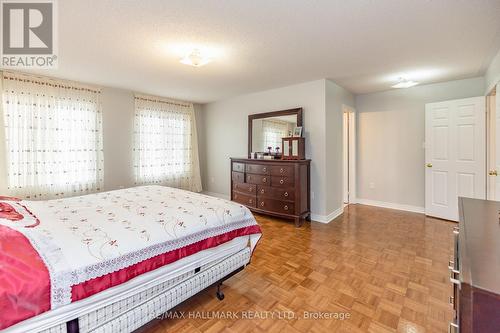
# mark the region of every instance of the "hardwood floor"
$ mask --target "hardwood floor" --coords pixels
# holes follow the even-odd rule
[[[359,205],[351,205],[342,216],[328,224],[314,223],[305,223],[302,228],[297,228],[291,223],[262,216],[256,216],[263,230],[263,236],[248,267],[224,283],[225,300],[219,301],[215,296],[215,288],[210,288],[175,308],[173,313],[183,314],[189,318],[155,320],[138,331],[150,333],[171,332],[401,332],[413,333],[426,332],[447,332],[448,324],[452,317],[452,309],[449,301],[452,291],[448,278],[447,264],[452,254],[452,228],[454,223],[425,217],[425,215]],[[303,317],[311,311],[331,317],[308,319]],[[350,318],[340,319],[331,313],[348,314]],[[225,313],[225,319],[214,318],[213,313]],[[250,315],[261,317],[251,319]]]

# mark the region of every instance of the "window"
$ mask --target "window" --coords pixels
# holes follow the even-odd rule
[[[18,73],[2,72],[2,103],[5,128],[6,156],[8,179],[8,188],[12,195],[30,199],[42,199],[88,193],[101,190],[103,178],[102,129],[99,90],[69,82],[37,77]]]
[[[284,121],[274,120],[263,120],[263,125],[264,149],[267,150],[270,146],[274,152],[276,147],[280,147],[281,150],[282,142],[282,138],[288,136],[288,123]]]
[[[136,95],[135,100],[135,134],[134,161],[135,179],[137,184],[161,184],[194,191],[201,191],[201,184],[198,157],[194,109],[193,104],[173,101],[156,97]]]

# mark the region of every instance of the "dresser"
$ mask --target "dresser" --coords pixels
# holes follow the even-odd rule
[[[293,220],[297,227],[301,226],[304,219],[310,220],[310,160],[263,160],[235,158],[231,158],[231,200],[244,205],[254,212],[270,215]]]
[[[454,228],[454,259],[449,263],[450,279],[453,286],[453,295],[450,300],[455,311],[455,318],[450,324],[450,332],[469,333],[473,332],[482,333],[500,333],[500,225],[499,220],[500,202],[489,201],[476,199],[460,198],[459,203],[460,221],[458,226]]]

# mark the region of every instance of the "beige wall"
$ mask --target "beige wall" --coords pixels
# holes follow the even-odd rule
[[[356,96],[357,122],[357,198],[402,205],[406,205],[420,208],[424,206],[425,192],[424,163],[425,107],[426,103],[484,95],[485,85],[484,77],[468,79],[413,87],[408,89],[399,89],[376,93]]]
[[[500,49],[499,51],[494,58],[488,68],[485,75],[486,85],[485,95],[486,94],[488,94],[494,87],[494,86],[500,82]]]
[[[133,133],[134,111],[134,96],[133,92],[125,90],[110,88],[104,88],[102,92],[103,128],[104,170],[104,189],[109,190],[133,186],[134,182],[133,173]]]
[[[326,80],[325,84],[326,98],[326,174],[327,197],[326,210],[329,213],[342,209],[343,205],[343,114],[343,104],[354,108],[354,96],[347,90],[339,86],[334,82],[330,80]]]
[[[247,157],[247,129],[248,115],[258,113],[300,107],[304,108],[304,134],[306,138],[306,156],[312,159],[311,168],[311,190],[313,195],[312,202],[312,213],[318,215],[327,215],[326,202],[326,186],[325,182],[326,174],[325,141],[325,79],[244,95],[225,100],[207,104],[203,106],[205,133],[204,139],[200,139],[206,154],[204,165],[206,169],[203,173],[204,187],[206,191],[228,196],[230,189],[230,157]]]

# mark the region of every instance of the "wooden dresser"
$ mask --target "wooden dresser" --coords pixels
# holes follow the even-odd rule
[[[459,198],[460,219],[459,226],[454,228],[455,247],[454,252],[454,259],[449,263],[450,279],[454,287],[453,297],[449,300],[453,305],[456,315],[455,319],[450,324],[450,332],[470,333],[474,332],[481,333],[500,333],[500,225],[499,220],[500,202],[473,199]]]
[[[242,204],[255,212],[294,220],[296,226],[301,226],[304,219],[310,220],[310,160],[264,160],[231,158],[231,200]]]

